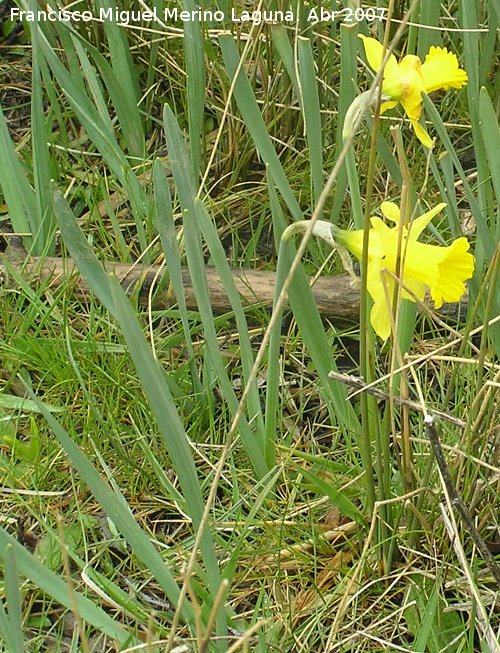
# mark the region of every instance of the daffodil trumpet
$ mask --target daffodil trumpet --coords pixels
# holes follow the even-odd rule
[[[431,137],[419,122],[422,111],[422,94],[428,94],[438,89],[461,88],[467,83],[467,73],[460,68],[456,55],[444,48],[432,46],[423,63],[416,55],[407,55],[398,62],[394,54],[390,55],[385,65],[383,73],[381,114],[401,103],[411,123],[416,135],[425,147],[431,148],[433,144]],[[384,51],[383,45],[375,39],[360,34],[359,36],[363,41],[366,57],[369,65],[376,73],[381,69]],[[358,106],[347,112],[343,131],[347,133],[355,115],[369,105],[365,97],[364,101],[355,99],[353,104],[358,102]]]
[[[458,302],[466,291],[465,282],[472,277],[475,265],[474,256],[469,252],[470,244],[464,236],[456,239],[448,246],[438,246],[420,242],[418,238],[429,223],[446,205],[442,203],[411,221],[408,225],[400,224],[400,209],[394,202],[382,202],[381,213],[395,226],[391,227],[375,215],[370,219],[371,225],[368,235],[367,289],[373,301],[370,317],[370,321],[377,335],[385,341],[390,335],[393,306],[399,284],[401,288],[401,298],[412,301],[423,301],[427,288],[437,310],[445,303]],[[312,234],[321,238],[337,249],[349,274],[353,274],[351,261],[345,265],[345,249],[361,261],[362,257],[364,230],[344,230],[325,221],[318,220],[312,230]],[[306,231],[309,223],[304,221],[293,224],[285,230],[283,237],[287,238],[298,231]]]

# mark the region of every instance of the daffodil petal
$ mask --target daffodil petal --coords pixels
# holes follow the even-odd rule
[[[416,218],[410,223],[409,228],[409,237],[410,241],[417,240],[423,231],[429,223],[442,209],[446,207],[446,203],[441,203],[429,211]]]
[[[390,101],[382,102],[380,106],[380,114],[382,114],[386,111],[391,109],[395,107],[399,104],[399,100],[392,100]]]
[[[402,290],[401,297],[408,300],[415,302],[416,299],[420,301],[424,300],[425,294],[426,286],[424,282],[420,280],[411,278],[403,272]]]
[[[385,264],[382,258],[373,258],[368,261],[367,276],[367,288],[370,295],[374,301],[376,301],[381,298],[385,297],[384,287],[381,278],[381,271]]]
[[[384,341],[388,339],[391,334],[391,315],[392,309],[389,305],[388,307],[386,297],[376,300],[372,307],[370,315],[370,322],[376,334]]]
[[[380,70],[383,58],[383,45],[373,38],[360,34],[357,36],[362,39],[364,46],[366,58],[371,68],[376,72]],[[384,77],[395,74],[397,74],[398,69],[398,65],[395,55],[391,54],[386,64],[384,71]]]
[[[411,120],[411,123],[417,137],[423,145],[429,149],[433,149],[434,141],[427,132],[421,125],[417,120]]]
[[[394,202],[384,201],[381,205],[381,209],[382,213],[386,218],[395,223],[399,225],[400,217],[400,208]]]
[[[439,263],[443,256],[443,251],[445,248],[415,241],[408,241],[405,253],[404,268],[404,278],[408,277],[414,279],[418,279],[428,287],[435,283],[439,273]]]
[[[409,241],[405,260],[404,275],[422,282],[430,288],[431,294],[437,309],[441,306],[443,302],[455,302],[459,300],[465,291],[465,282],[472,277],[474,270],[474,258],[468,251],[470,246],[466,238],[463,237],[455,240],[450,246],[444,247]]]
[[[421,68],[426,94],[438,89],[461,88],[467,83],[468,76],[466,72],[460,68],[456,55],[443,48],[432,46],[429,51]]]
[[[383,239],[387,237],[390,233],[393,230],[387,225],[377,216],[373,216],[370,218],[370,222],[374,231]]]
[[[414,88],[409,89],[407,95],[401,99],[401,103],[408,117],[412,121],[418,121],[420,117],[422,110],[422,99],[421,92],[417,88],[413,87]]]
[[[333,233],[334,238],[359,260],[362,258],[364,230],[357,230],[351,231],[334,228]],[[375,230],[371,229],[369,232],[369,241],[368,245],[369,249],[369,259],[384,257],[384,248],[381,241],[380,236]]]
[[[392,278],[385,273],[385,263],[383,259],[379,258],[375,258],[368,261],[367,280],[367,289],[373,301],[373,306],[370,315],[370,321],[375,332],[385,341],[389,336],[391,331],[390,315],[392,310],[391,305],[391,301],[394,294],[394,282]]]

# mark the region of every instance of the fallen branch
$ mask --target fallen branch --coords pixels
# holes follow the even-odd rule
[[[17,288],[21,280],[33,286],[43,283],[54,290],[71,281],[75,296],[83,300],[88,299],[90,291],[72,259],[51,257],[24,257],[21,250],[13,250],[0,256],[0,273],[4,287]],[[127,295],[136,297],[139,306],[146,307],[150,302],[153,309],[167,308],[176,304],[176,300],[168,285],[168,268],[155,265],[116,263],[103,263],[105,271],[116,275]],[[359,287],[353,287],[348,274],[318,277],[312,286],[312,292],[320,314],[325,318],[332,319],[357,320],[359,313]],[[272,306],[275,283],[275,272],[269,271],[236,268],[231,271],[244,307],[258,305],[268,309]],[[222,314],[232,310],[226,291],[215,267],[206,266],[205,274],[214,314]],[[191,310],[198,310],[189,270],[185,267],[181,270],[187,308]],[[459,304],[450,304],[442,311],[453,318],[458,314]],[[152,283],[156,288],[151,292]]]
[[[80,274],[73,260],[53,257],[34,257],[22,258],[17,253],[0,256],[0,273],[4,287],[16,288],[21,280],[35,286],[45,282],[53,291],[70,282],[76,297],[83,299],[89,298],[90,291],[87,284]],[[168,268],[155,265],[115,263],[103,263],[106,272],[115,274],[127,295],[136,297],[139,306],[148,307],[150,300],[153,309],[167,308],[176,304],[176,299],[168,285]],[[359,311],[359,289],[351,287],[348,275],[319,277],[311,288],[320,314],[328,318],[356,319]],[[272,307],[275,283],[275,272],[247,269],[232,269],[233,277],[244,307],[258,305],[268,308]],[[224,287],[215,267],[206,266],[205,273],[212,306],[215,314],[222,314],[232,310]],[[187,308],[191,310],[198,310],[192,282],[188,268],[182,267],[182,278]],[[151,287],[154,282],[157,289],[151,294]]]

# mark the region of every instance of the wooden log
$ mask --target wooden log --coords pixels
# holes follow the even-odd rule
[[[89,288],[72,259],[49,257],[42,258],[21,256],[14,250],[7,254],[0,255],[0,273],[4,287],[16,288],[19,278],[32,285],[45,284],[52,289],[56,289],[72,280],[74,294],[81,299],[89,298]],[[113,263],[103,263],[106,272],[115,274],[128,296],[136,296],[139,306],[146,307],[150,302],[153,309],[167,308],[176,304],[175,297],[169,287],[167,268],[156,265]],[[359,314],[359,286],[353,286],[348,274],[321,276],[315,280],[312,290],[319,312],[324,317],[330,319],[356,320]],[[244,307],[257,305],[267,308],[272,306],[275,282],[275,272],[269,271],[234,268],[232,274]],[[215,267],[206,266],[205,274],[214,314],[222,314],[232,310],[226,292]],[[198,310],[189,270],[182,267],[182,279],[187,309]],[[445,314],[456,316],[458,305],[454,304],[443,307]],[[158,289],[151,293],[152,283]]]

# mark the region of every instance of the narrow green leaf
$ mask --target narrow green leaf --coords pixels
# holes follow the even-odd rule
[[[325,481],[316,474],[291,461],[288,463],[299,472],[312,486],[315,491],[323,496],[327,496],[332,504],[338,508],[341,514],[356,522],[362,526],[366,526],[366,522],[362,513],[348,497],[344,494]]]
[[[488,0],[488,5],[484,12],[487,19],[488,34],[483,33],[480,38],[481,50],[479,76],[479,86],[486,85],[489,79],[495,78],[494,73],[498,58],[498,26],[500,23],[500,11],[497,0]]]
[[[0,636],[5,644],[8,653],[24,653],[24,643],[21,639],[21,646],[19,646],[18,635],[14,631],[7,612],[4,607],[2,600],[0,598]]]
[[[79,448],[55,419],[33,395],[33,400],[37,402],[42,413],[50,428],[63,449],[87,486],[108,516],[116,526],[137,555],[139,560],[149,569],[172,604],[176,605],[180,592],[178,585],[174,577],[144,531],[138,525],[123,495],[112,490],[93,465],[89,459]],[[192,612],[190,607],[186,602],[182,608],[182,614],[184,619],[189,622],[192,618]]]
[[[168,281],[172,286],[179,310],[188,355],[191,361],[190,368],[195,394],[202,394],[202,386],[194,362],[195,355],[192,340],[192,334],[190,328],[184,288],[182,280],[181,262],[175,227],[171,195],[169,185],[165,175],[164,165],[158,160],[154,162],[153,171],[154,202],[155,216],[155,225],[159,234],[168,268]]]
[[[200,200],[196,200],[195,205],[199,225],[205,241],[208,246],[215,266],[234,313],[239,340],[244,386],[254,366],[253,348],[248,335],[250,328],[247,322],[241,299],[234,280],[233,274],[227,260],[227,256],[220,240],[219,234],[204,205]],[[260,440],[264,432],[260,397],[256,382],[254,379],[247,400],[247,409],[250,419],[254,425],[254,437],[250,440],[251,446],[255,446],[256,441]]]
[[[340,76],[338,110],[336,133],[336,153],[340,152],[343,145],[343,131],[345,115],[356,94],[357,66],[357,56],[360,39],[357,38],[356,31],[343,23],[340,27]],[[351,210],[356,227],[361,228],[363,213],[360,192],[360,188],[357,170],[355,163],[353,147],[351,147],[337,177],[335,193],[331,213],[332,222],[337,223],[344,204],[347,188],[349,183],[350,192]]]
[[[430,0],[422,0],[420,3],[420,14],[417,22],[419,23],[418,34],[417,56],[423,61],[428,53],[431,46],[442,46],[441,31],[438,29],[441,10],[441,3]],[[407,54],[414,54],[414,51],[408,51]]]
[[[125,123],[127,131],[125,135],[132,155],[139,157],[144,156],[145,146],[142,122],[138,108],[138,101],[140,96],[137,75],[131,54],[130,48],[127,38],[127,31],[122,28],[114,18],[104,20],[103,27],[109,47],[113,75],[107,74],[105,84],[112,83],[108,89],[118,113],[123,128]],[[117,9],[117,5],[111,0],[96,0],[96,7],[113,12]],[[95,62],[99,65],[103,63],[102,58]],[[132,127],[133,131],[129,131],[129,125]]]
[[[94,61],[98,68],[100,76],[106,87],[114,107],[115,107],[119,125],[127,146],[128,153],[132,156],[139,158],[144,157],[145,147],[143,128],[141,117],[134,94],[130,92],[130,86],[124,87],[121,82],[122,75],[117,76],[116,71],[116,65],[113,69],[99,50],[88,43],[85,43],[86,50],[91,54]],[[89,71],[87,68],[87,75]]]
[[[477,169],[477,202],[482,214],[481,221],[487,229],[487,221],[494,205],[491,190],[490,173],[485,148],[480,146],[482,142],[479,111],[479,98],[480,86],[485,81],[480,81],[479,76],[480,39],[476,29],[478,24],[477,7],[476,3],[465,0],[459,0],[459,13],[461,25],[463,29],[463,47],[465,67],[468,77],[467,84],[464,90],[468,100],[468,108]],[[489,247],[484,241],[482,225],[477,224],[478,234],[481,239],[481,243],[489,260],[491,260],[492,254]]]
[[[39,61],[35,30],[33,44],[32,81],[31,124],[32,155],[36,204],[37,210],[36,215],[37,231],[34,235],[32,253],[39,255],[43,253],[52,254],[54,249],[55,239],[55,220],[53,212],[51,191],[50,187],[51,169],[49,151],[47,145],[49,139],[44,112],[44,102],[40,64],[44,65],[45,61]]]
[[[273,146],[249,81],[243,70],[240,69],[235,84],[234,91],[236,102],[257,149],[264,162],[268,165],[279,191],[283,197],[293,218],[297,220],[303,219],[303,215]],[[219,39],[228,76],[232,81],[236,74],[240,63],[240,58],[232,35],[222,34]]]
[[[303,267],[299,266],[289,287],[288,296],[290,305],[307,349],[315,366],[321,386],[327,396],[332,420],[340,422],[356,432],[359,430],[359,422],[351,405],[346,400],[345,387],[329,378],[329,372],[337,369],[332,353],[332,346],[328,339],[306,275]],[[279,256],[284,258],[283,269],[290,269],[296,250],[292,242],[281,243],[280,239],[285,226],[281,210],[276,210],[279,205],[274,188],[270,182],[268,186],[270,192],[272,212],[275,236],[278,242]],[[281,289],[276,286],[276,297]]]
[[[5,588],[8,610],[9,627],[10,631],[9,635],[12,648],[10,653],[22,653],[24,649],[24,640],[22,626],[22,598],[19,585],[20,580],[18,575],[18,571],[15,554],[14,550],[12,546],[7,546],[3,554],[4,564]]]
[[[439,136],[445,148],[452,160],[456,170],[464,186],[464,191],[470,206],[477,228],[478,235],[487,257],[491,260],[494,253],[495,245],[492,233],[489,230],[486,218],[471,188],[455,150],[439,113],[428,96],[423,94],[423,102],[426,114],[432,121]]]
[[[129,169],[130,165],[118,144],[113,130],[110,130],[110,118],[106,112],[99,111],[91,101],[84,87],[79,83],[78,78],[74,78],[61,62],[48,41],[40,29],[39,34],[40,45],[39,52],[43,54],[54,76],[93,143],[103,156],[107,164],[119,179],[124,183],[124,170]],[[34,29],[38,29],[37,25]]]
[[[16,558],[16,562],[19,573],[27,578],[43,591],[69,610],[73,610],[73,601],[76,600],[79,613],[82,618],[97,629],[122,645],[134,641],[130,634],[104,611],[93,602],[77,592],[70,592],[67,584],[53,572],[40,563],[34,556],[11,536],[7,532],[4,528],[0,526],[0,556],[4,556],[7,548],[11,546]],[[50,417],[50,413],[45,414]]]
[[[200,22],[196,20],[191,20],[184,23],[184,53],[187,78],[187,100],[189,131],[189,143],[194,177],[198,179],[203,159],[204,129],[205,83],[205,63],[204,59],[205,53],[203,45],[203,34]],[[194,0],[183,0],[183,7],[186,11],[193,12],[199,7]]]
[[[294,63],[294,56],[291,44],[289,39],[288,32],[282,23],[272,27],[271,34],[273,43],[283,63],[287,73],[292,83],[295,92],[298,98],[302,99],[299,88],[299,84]]]
[[[37,209],[34,193],[26,178],[23,167],[18,159],[9,134],[3,111],[0,106],[0,150],[3,154],[0,158],[0,183],[9,211],[10,219],[15,232],[34,234],[39,230],[36,223]],[[29,236],[24,239],[25,244],[29,249],[33,238]]]
[[[5,409],[36,413],[40,412],[38,405],[34,402],[28,399],[14,395],[5,394],[0,392],[0,407]],[[61,412],[65,410],[64,408],[52,406],[53,405],[44,404],[45,408],[50,412]]]
[[[89,245],[77,223],[75,217],[61,193],[54,186],[54,205],[57,220],[66,244],[82,275],[89,284],[92,290],[110,312],[114,313],[113,299],[110,288],[110,280]]]
[[[482,138],[486,155],[488,162],[488,166],[493,186],[497,199],[500,199],[500,126],[498,122],[492,102],[487,91],[484,87],[480,89],[479,100],[479,115]],[[497,212],[496,235],[496,240],[500,242],[500,217]]]
[[[323,186],[323,144],[321,115],[314,57],[310,39],[298,37],[298,57],[301,94],[305,125],[305,132],[309,150],[310,170],[313,192],[315,203],[319,199]]]
[[[199,526],[203,512],[203,501],[190,446],[174,403],[163,371],[153,355],[130,303],[115,278],[107,276],[84,237],[63,197],[56,190],[55,197],[56,214],[63,237],[71,254],[92,291],[97,295],[119,322],[144,390],[177,474],[195,529]],[[201,546],[211,589],[215,594],[220,582],[217,560],[209,531],[205,530]],[[172,585],[173,577],[169,573],[161,579],[168,591],[169,598],[175,606],[177,586]],[[160,572],[156,559],[152,552],[157,552],[151,547],[149,559],[154,568],[150,568],[154,575]],[[113,521],[121,528],[111,514]],[[122,531],[123,535],[128,539],[126,532]],[[133,530],[132,535],[139,537]]]
[[[463,646],[466,635],[463,622],[456,612],[445,612],[445,602],[440,596],[439,592],[441,581],[439,576],[434,580],[421,576],[414,576],[411,580],[411,586],[409,594],[410,601],[415,602],[415,606],[410,606],[404,614],[410,630],[415,637],[411,648],[416,653],[446,650],[452,653],[459,653],[464,650]],[[457,640],[458,635],[464,636]]]
[[[170,162],[183,212],[184,235],[189,269],[195,295],[204,330],[206,344],[224,396],[233,416],[238,409],[238,402],[222,358],[215,328],[213,314],[204,271],[205,267],[202,248],[200,222],[209,222],[209,217],[196,199],[196,191],[187,150],[176,119],[170,108],[166,106],[164,112],[164,123]],[[257,477],[262,478],[268,472],[261,440],[258,445],[254,429],[250,427],[246,418],[242,415],[239,425],[239,430],[247,452]],[[228,291],[234,294],[234,284],[232,283]],[[222,270],[221,258],[219,249],[218,262]],[[239,301],[236,295],[232,294],[233,301]],[[203,228],[210,234],[206,223]],[[214,241],[212,237],[211,242],[213,247]]]

